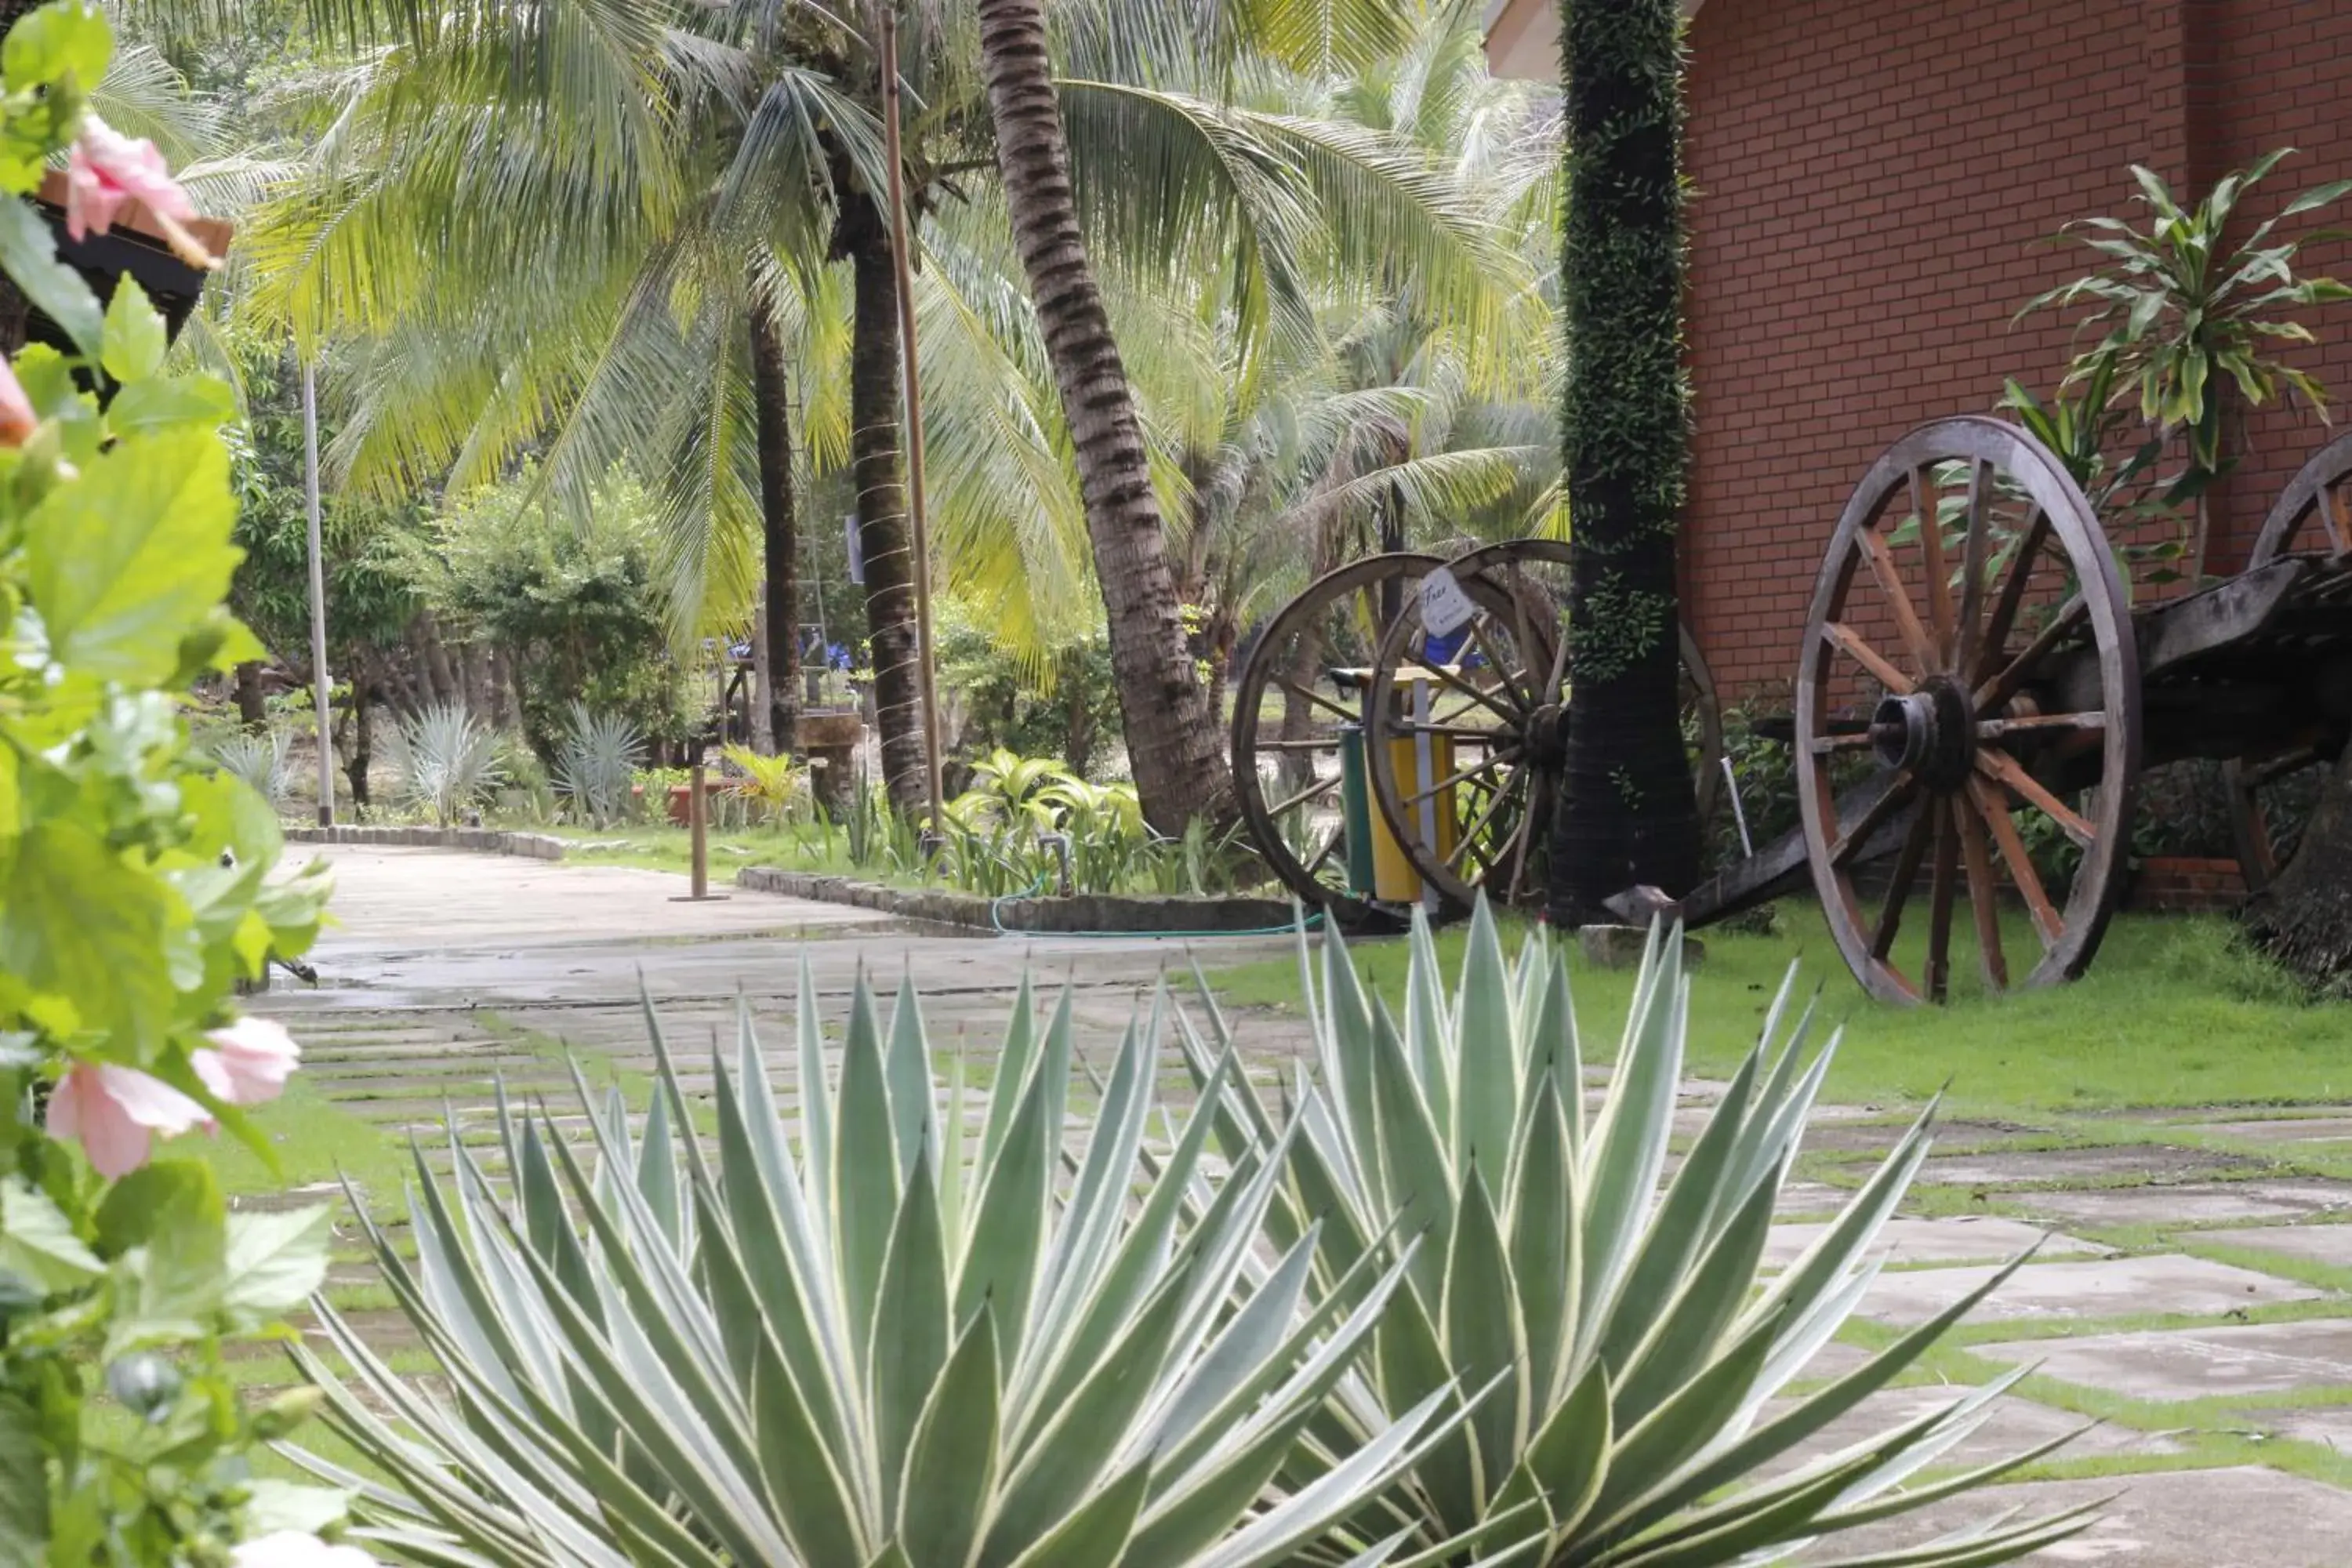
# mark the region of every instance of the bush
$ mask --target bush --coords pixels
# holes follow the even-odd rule
[[[1062,758],[1071,772],[1087,778],[1099,771],[1107,745],[1121,733],[1122,721],[1105,631],[1098,630],[1047,651],[1033,668],[1008,657],[993,629],[976,621],[967,607],[953,600],[945,603],[936,636],[940,689],[953,695],[961,716],[950,744],[961,767],[993,751]]]

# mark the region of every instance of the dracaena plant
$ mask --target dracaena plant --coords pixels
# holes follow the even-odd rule
[[[1319,994],[1300,950],[1318,1048],[1296,1089],[1299,1131],[1287,1136],[1247,1082],[1213,1070],[1222,1050],[1188,1035],[1190,1058],[1229,1159],[1285,1159],[1290,1177],[1273,1217],[1277,1246],[1312,1234],[1324,1273],[1342,1278],[1383,1266],[1400,1237],[1421,1237],[1377,1332],[1373,1374],[1343,1379],[1286,1482],[1303,1485],[1397,1410],[1438,1396],[1468,1415],[1366,1511],[1365,1530],[1392,1521],[1431,1561],[1694,1568],[1779,1560],[1814,1540],[1940,1500],[2037,1458],[2047,1448],[1906,1489],[1891,1489],[1967,1436],[2014,1376],[1958,1397],[1948,1408],[1763,1479],[1760,1476],[1910,1366],[1998,1278],[1826,1388],[1769,1407],[1852,1312],[1874,1277],[1874,1243],[1927,1152],[1924,1117],[1808,1251],[1775,1275],[1759,1268],[1774,1205],[1832,1054],[1805,1052],[1810,1014],[1791,1017],[1788,987],[1678,1165],[1669,1162],[1687,1005],[1678,941],[1651,942],[1601,1106],[1588,1115],[1565,959],[1539,936],[1512,963],[1483,902],[1472,921],[1458,984],[1444,985],[1427,924],[1415,922],[1402,1018],[1363,984],[1336,932],[1323,942]],[[2083,1528],[2081,1512],[1990,1527],[1899,1559],[1920,1567],[2006,1562]]]
[[[1068,995],[1040,1029],[1024,984],[982,1108],[969,1108],[961,1068],[939,1085],[914,991],[903,987],[887,1027],[862,978],[851,1001],[834,1089],[806,963],[800,975],[798,1138],[789,1135],[747,1012],[731,1049],[713,1051],[709,1152],[688,1132],[679,1083],[655,1027],[663,1083],[637,1137],[617,1102],[589,1117],[593,1155],[581,1158],[545,1119],[500,1112],[497,1140],[511,1176],[502,1194],[456,1137],[448,1182],[419,1162],[414,1265],[370,1226],[379,1265],[451,1391],[445,1404],[394,1373],[330,1310],[320,1315],[369,1397],[346,1388],[307,1350],[296,1352],[343,1433],[400,1490],[312,1465],[354,1489],[383,1537],[420,1561],[509,1564],[810,1564],[816,1568],[1057,1568],[1273,1565],[1309,1551],[1370,1568],[1388,1542],[1353,1541],[1335,1529],[1442,1429],[1443,1390],[1370,1425],[1347,1459],[1297,1489],[1276,1483],[1298,1436],[1349,1366],[1409,1262],[1370,1263],[1315,1287],[1313,1229],[1269,1249],[1262,1227],[1282,1174],[1278,1146],[1219,1166],[1208,1158],[1209,1119],[1198,1111],[1151,1145],[1158,1005],[1120,1042],[1082,1152],[1064,1161],[1075,1047]],[[1230,1051],[1208,1069],[1212,1091],[1239,1077]]]

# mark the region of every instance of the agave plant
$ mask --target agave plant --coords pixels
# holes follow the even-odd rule
[[[1240,1568],[1320,1557],[1371,1568],[1396,1542],[1349,1540],[1337,1527],[1444,1429],[1448,1388],[1369,1428],[1350,1456],[1296,1489],[1276,1475],[1363,1345],[1414,1254],[1345,1271],[1316,1289],[1314,1229],[1267,1247],[1262,1228],[1283,1173],[1277,1148],[1223,1165],[1208,1157],[1211,1115],[1200,1110],[1148,1153],[1161,1003],[1128,1026],[1083,1152],[1064,1161],[1074,1041],[1068,994],[1041,1030],[1024,982],[982,1110],[968,1115],[961,1066],[940,1086],[911,984],[886,1027],[862,979],[852,1000],[833,1090],[806,960],[800,976],[798,1141],[790,1137],[747,1013],[731,1052],[712,1052],[714,1152],[703,1151],[656,1026],[661,1086],[637,1138],[617,1102],[588,1117],[593,1160],[582,1160],[547,1119],[499,1114],[512,1195],[502,1197],[453,1128],[447,1184],[420,1161],[414,1265],[368,1220],[378,1265],[447,1383],[446,1404],[392,1371],[322,1302],[319,1316],[369,1396],[362,1401],[307,1349],[296,1357],[326,1394],[334,1426],[405,1495],[308,1458],[317,1473],[352,1488],[383,1542],[420,1562],[511,1564],[811,1564],[817,1568]],[[1210,1101],[1240,1074],[1230,1050],[1209,1070]]]
[[[242,731],[212,744],[212,754],[223,770],[245,783],[274,807],[282,807],[290,794],[291,775],[289,764],[290,737],[283,729],[272,729],[264,735]]]
[[[636,726],[623,714],[595,712],[584,702],[575,699],[570,706],[566,726],[558,744],[552,775],[555,789],[577,818],[601,831],[627,816],[635,770],[643,757],[644,737]]]
[[[426,811],[442,826],[452,825],[459,813],[497,787],[502,774],[497,760],[498,734],[459,701],[429,706],[399,725],[395,748],[401,796],[413,808]]]
[[[1303,1485],[1401,1409],[1458,1387],[1465,1417],[1371,1511],[1411,1531],[1426,1561],[1694,1568],[1779,1561],[1825,1537],[1944,1499],[2041,1457],[2055,1443],[1948,1478],[1895,1489],[1971,1433],[2023,1369],[1896,1428],[1763,1479],[1759,1477],[1895,1378],[1999,1283],[2006,1270],[1845,1377],[1767,1411],[1853,1311],[1876,1274],[1874,1243],[1927,1152],[1924,1116],[1804,1256],[1769,1278],[1759,1268],[1775,1203],[1836,1043],[1807,1057],[1810,1010],[1790,1018],[1789,985],[1677,1169],[1668,1172],[1687,1005],[1678,933],[1662,944],[1654,931],[1603,1104],[1588,1118],[1565,959],[1538,935],[1512,964],[1484,903],[1475,911],[1457,985],[1447,994],[1426,921],[1415,921],[1402,1021],[1361,983],[1338,933],[1326,935],[1318,998],[1302,938],[1302,973],[1314,1016],[1320,1085],[1301,1070],[1298,1133],[1278,1127],[1249,1083],[1217,1068],[1229,1052],[1187,1036],[1195,1080],[1220,1106],[1220,1144],[1237,1162],[1285,1157],[1291,1177],[1271,1219],[1277,1246],[1313,1235],[1325,1273],[1350,1277],[1384,1260],[1401,1236],[1423,1238],[1376,1337],[1377,1376],[1343,1379],[1311,1449],[1285,1476]],[[2078,1531],[2089,1519],[2080,1510],[2020,1523],[2001,1515],[1901,1556],[1853,1560],[1916,1568],[2006,1562]]]

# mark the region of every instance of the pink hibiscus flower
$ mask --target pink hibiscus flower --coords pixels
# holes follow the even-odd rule
[[[18,447],[30,437],[38,423],[37,416],[8,362],[0,357],[0,447]]]
[[[281,1026],[264,1018],[246,1016],[225,1027],[207,1032],[211,1048],[198,1048],[191,1054],[191,1065],[206,1088],[220,1100],[239,1106],[259,1104],[277,1098],[299,1061],[300,1047]]]
[[[76,1063],[67,1073],[49,1100],[46,1125],[55,1137],[78,1139],[93,1167],[107,1179],[120,1178],[147,1163],[154,1135],[173,1136],[211,1121],[201,1104],[154,1077],[133,1068],[108,1064]]]
[[[210,269],[218,264],[206,247],[183,226],[196,215],[184,191],[170,174],[163,154],[149,139],[127,139],[92,113],[85,113],[82,130],[68,156],[66,214],[68,236],[78,241],[89,233],[107,234],[124,205],[134,201],[144,206],[178,256],[191,266]]]

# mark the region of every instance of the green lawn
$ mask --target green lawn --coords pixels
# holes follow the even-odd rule
[[[1823,1023],[1844,1030],[1826,1093],[1832,1100],[1897,1107],[1919,1103],[1948,1083],[1948,1108],[1971,1114],[2352,1100],[2352,1005],[2305,1003],[2269,965],[2236,947],[2231,923],[2217,917],[2118,916],[2090,973],[2075,984],[2000,997],[1965,994],[1945,1008],[1897,1009],[1871,1001],[1853,981],[1811,902],[1781,904],[1773,935],[1704,932],[1707,961],[1693,981],[1689,1046],[1693,1071],[1720,1076],[1752,1045],[1763,1015],[1792,962]],[[1633,987],[1631,973],[1596,970],[1571,957],[1587,1061],[1611,1058]],[[1229,1001],[1296,1007],[1296,963],[1276,963],[1223,970],[1212,977]],[[1354,949],[1365,972],[1393,1001],[1401,998],[1406,951],[1401,942],[1360,942]],[[1439,936],[1449,964],[1459,957],[1459,930]],[[2007,951],[2031,951],[2021,931]]]

